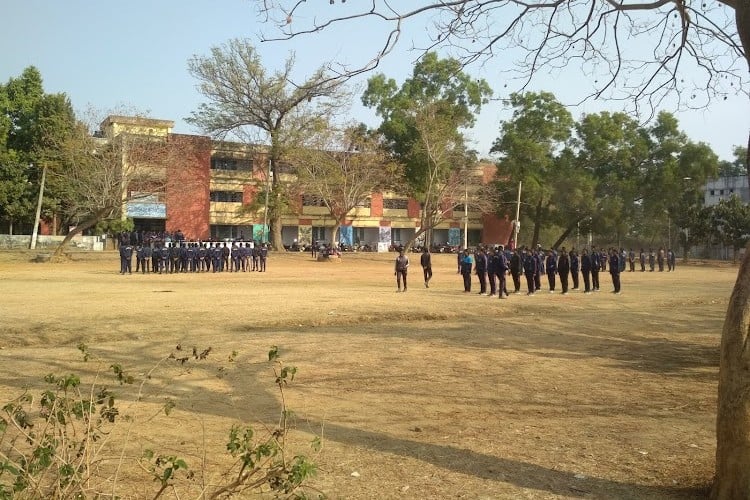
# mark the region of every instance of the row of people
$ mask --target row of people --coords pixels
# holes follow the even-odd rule
[[[156,240],[153,244],[139,245],[122,244],[119,249],[120,261],[120,274],[132,274],[132,263],[134,256],[136,261],[135,272],[150,273],[227,272],[245,272],[250,271],[265,272],[268,255],[268,245],[253,242],[235,241],[230,243],[224,242],[196,242],[168,243]]]
[[[501,245],[497,247],[486,248],[480,247],[472,255],[467,248],[457,257],[458,273],[462,275],[465,293],[471,292],[473,275],[477,277],[480,288],[479,294],[507,298],[508,294],[507,276],[511,276],[514,293],[521,293],[521,277],[526,279],[527,296],[541,290],[541,278],[546,275],[550,293],[556,291],[558,277],[562,293],[567,295],[572,280],[572,290],[579,290],[582,275],[585,294],[600,290],[599,273],[609,269],[615,294],[621,292],[620,274],[622,269],[621,253],[616,249],[611,247],[608,251],[600,251],[593,247],[590,253],[585,247],[580,254],[574,249],[568,252],[564,246],[559,254],[554,250],[543,251],[539,245],[536,249],[522,247],[513,252],[508,251]]]

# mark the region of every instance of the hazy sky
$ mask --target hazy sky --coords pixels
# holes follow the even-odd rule
[[[132,0],[128,2],[96,2],[80,0],[5,0],[3,5],[4,29],[0,31],[0,82],[19,76],[25,67],[33,65],[40,69],[46,92],[66,92],[78,112],[91,107],[103,112],[125,108],[147,113],[154,118],[174,120],[176,133],[201,133],[183,121],[203,100],[187,70],[187,62],[194,55],[207,55],[212,47],[236,37],[246,37],[256,42],[264,64],[269,69],[280,67],[291,51],[295,52],[300,79],[328,60],[336,58],[355,63],[370,55],[374,47],[381,42],[377,32],[368,30],[366,26],[329,36],[312,36],[291,42],[259,43],[258,34],[261,29],[253,2],[249,0]],[[747,97],[737,96],[716,103],[706,110],[676,113],[681,127],[693,141],[707,142],[722,159],[730,159],[733,145],[746,145],[750,121]],[[475,128],[470,133],[476,150],[485,156],[498,135],[499,121],[510,118],[510,112],[498,101],[484,107]],[[404,50],[387,60],[378,70],[401,83],[410,73],[415,54],[405,51],[412,44],[408,39],[403,42]],[[577,82],[559,78],[536,83],[536,90],[553,91],[564,104],[565,96],[574,93]],[[584,112],[619,111],[616,103],[596,102],[570,109],[576,119]],[[373,112],[355,103],[350,116],[373,127],[379,123]],[[487,80],[496,91],[508,91],[486,67],[469,69]],[[328,2],[320,1],[321,8],[327,8]]]

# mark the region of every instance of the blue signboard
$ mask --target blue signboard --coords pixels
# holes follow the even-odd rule
[[[340,244],[352,246],[353,244],[353,226],[348,226],[342,225],[339,229],[339,240]]]
[[[126,216],[130,218],[143,218],[166,219],[166,203],[155,203],[133,202],[127,203]]]
[[[449,228],[448,233],[448,244],[452,246],[461,246],[461,228]]]

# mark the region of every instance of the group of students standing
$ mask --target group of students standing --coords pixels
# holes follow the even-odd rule
[[[132,259],[136,259],[136,272],[166,274],[172,273],[223,272],[241,272],[252,271],[265,272],[269,245],[252,242],[236,241],[230,243],[224,242],[169,242],[155,241],[146,244],[133,246],[129,243],[121,244],[119,251],[121,265],[119,274],[132,274]]]
[[[564,246],[559,253],[552,249],[544,251],[539,245],[535,248],[520,247],[514,251],[507,251],[502,245],[488,248],[478,247],[472,255],[467,248],[457,256],[457,273],[463,275],[464,293],[470,293],[472,288],[472,275],[477,277],[480,289],[478,293],[482,295],[497,296],[502,299],[508,297],[508,289],[507,276],[511,276],[514,293],[521,293],[521,278],[525,278],[527,295],[532,295],[541,290],[542,276],[546,275],[550,293],[555,293],[557,286],[558,278],[562,294],[567,294],[569,290],[578,290],[580,285],[580,277],[583,277],[584,293],[596,292],[600,290],[600,272],[610,271],[613,288],[612,292],[618,295],[621,291],[620,273],[624,271],[626,259],[630,259],[630,255],[613,248],[606,250],[598,250],[593,246],[590,252],[585,247],[580,254],[574,249],[568,252]],[[634,260],[631,260],[631,271],[634,271]]]

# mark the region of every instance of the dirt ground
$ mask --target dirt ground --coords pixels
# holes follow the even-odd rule
[[[601,293],[514,295],[505,300],[463,293],[453,255],[433,255],[435,276],[428,290],[423,285],[417,255],[412,256],[409,293],[396,293],[392,254],[345,254],[341,262],[316,262],[308,254],[271,254],[267,273],[150,275],[118,275],[119,263],[116,253],[73,254],[67,263],[29,263],[32,254],[3,252],[0,258],[0,392],[10,398],[24,388],[41,389],[45,373],[77,373],[91,383],[99,370],[117,362],[140,379],[156,366],[137,402],[134,388],[116,387],[136,424],[127,427],[128,458],[148,447],[179,453],[189,465],[207,475],[213,456],[224,453],[228,428],[238,422],[272,426],[281,405],[267,358],[269,347],[277,344],[285,363],[298,367],[297,377],[285,392],[287,406],[295,412],[293,444],[313,456],[319,474],[309,483],[332,498],[351,499],[397,498],[434,499],[573,498],[659,499],[704,497],[714,471],[714,435],[719,339],[727,302],[738,268],[702,263],[678,265],[676,273],[623,273],[623,294],[612,295],[609,274],[603,274]],[[123,475],[117,487],[122,498],[152,497],[157,485]],[[180,363],[166,357],[183,350],[212,348],[207,360]],[[100,361],[83,363],[76,347],[82,341]],[[170,416],[158,413],[167,397],[178,403]],[[313,436],[321,436],[323,445],[318,453],[306,448]]]

